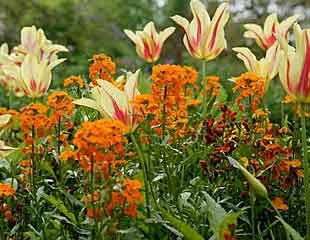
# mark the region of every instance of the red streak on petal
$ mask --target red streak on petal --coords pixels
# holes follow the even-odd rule
[[[212,36],[211,41],[209,46],[209,50],[212,50],[213,46],[214,47],[218,31],[219,24],[223,16],[225,10],[224,8],[222,12],[221,12],[220,16],[217,21],[215,25],[214,29],[212,33]]]
[[[198,48],[201,40],[202,34],[202,26],[200,18],[197,16],[199,15],[195,16],[197,19],[197,31],[196,38],[194,38],[193,37],[192,42],[194,46],[194,48]]]
[[[143,40],[144,50],[144,57],[147,59],[152,58],[151,51],[149,46],[145,40]]]
[[[310,44],[308,34],[306,31],[306,53],[304,63],[297,90],[305,96],[307,96],[309,92],[310,89],[308,75],[309,75],[310,67]]]
[[[287,63],[287,67],[286,76],[287,86],[289,91],[292,92],[293,88],[292,90],[292,86],[290,80],[290,62],[288,58]]]
[[[36,80],[31,79],[30,82],[30,89],[33,91],[35,91],[37,87],[37,85],[35,81]]]
[[[121,110],[115,100],[111,97],[112,102],[114,110],[114,118],[121,121],[122,122],[127,125],[129,124],[129,118],[128,113]]]
[[[188,34],[187,33],[186,29],[182,26],[180,25],[183,30],[184,30],[187,41],[190,49],[189,49],[192,55],[194,55],[196,51],[195,50],[194,46],[192,46],[192,43]]]

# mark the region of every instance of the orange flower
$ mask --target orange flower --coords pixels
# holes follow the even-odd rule
[[[148,116],[152,116],[151,125],[158,135],[162,135],[163,125],[164,123],[167,131],[169,131],[172,136],[183,135],[186,131],[188,119],[188,109],[192,102],[190,101],[191,97],[188,94],[187,87],[193,87],[197,77],[197,71],[190,67],[184,67],[176,65],[155,65],[152,70],[151,80],[153,81],[151,86],[152,94],[148,94],[137,96],[134,101],[133,104],[137,118],[145,118]],[[162,118],[164,114],[166,118]]]
[[[27,134],[31,134],[32,132],[32,128],[37,131],[38,136],[41,137],[45,135],[47,130],[49,130],[51,126],[50,123],[49,119],[47,115],[47,107],[39,103],[31,103],[31,104],[25,107],[21,110],[20,121],[21,119],[21,128],[23,132]]]
[[[83,80],[81,77],[82,76],[71,76],[67,78],[64,81],[64,87],[67,87],[72,85],[75,84],[80,88],[82,88],[86,85],[85,84]]]
[[[108,81],[112,83],[114,82],[114,80],[113,76],[116,72],[116,64],[112,61],[111,57],[108,56],[104,54],[97,54],[99,55],[94,55],[92,59],[92,63],[89,68],[89,77],[94,85],[98,85],[96,80],[100,79]]]
[[[219,79],[221,79],[217,76],[206,76],[205,80],[206,82],[206,91],[211,93],[213,97],[214,96],[217,96],[220,92],[220,88],[221,84],[219,83]]]
[[[264,97],[265,90],[264,83],[264,79],[251,73],[246,73],[242,74],[238,77],[232,79],[235,83],[235,85],[232,90],[235,92],[239,90],[240,90],[239,96],[236,99],[236,103],[240,104],[243,99],[247,98],[251,99],[250,106],[252,111],[255,111],[262,98]]]
[[[142,186],[141,182],[137,180],[125,179],[124,178],[123,186],[123,190],[121,191],[113,191],[112,194],[111,201],[108,205],[107,208],[107,212],[111,215],[114,208],[119,207],[126,206],[123,210],[125,215],[132,216],[130,217],[136,218],[137,216],[137,207],[139,203],[142,203],[143,199],[140,190]]]
[[[288,205],[284,202],[283,198],[279,197],[275,197],[272,201],[272,203],[275,208],[279,210],[287,211],[288,209]]]
[[[75,152],[71,150],[67,150],[63,152],[59,155],[59,159],[64,161],[68,161],[70,159],[75,159],[76,157],[76,152]]]
[[[59,119],[65,115],[72,115],[74,107],[74,104],[72,104],[73,99],[72,97],[68,95],[68,93],[61,91],[57,92],[54,92],[48,96],[47,104],[51,109],[52,107],[52,115],[51,120],[53,123],[57,123],[61,120]]]
[[[77,147],[76,156],[79,162],[81,167],[88,171],[90,171],[92,168],[96,171],[102,172],[105,177],[108,178],[110,174],[110,171],[114,170],[116,166],[124,164],[125,153],[125,149],[124,144],[126,144],[127,140],[123,134],[126,132],[126,127],[122,122],[115,120],[106,119],[102,119],[94,122],[87,122],[83,123],[81,128],[77,131],[74,137],[73,143]]]
[[[15,190],[10,184],[0,183],[0,198],[6,197],[10,197],[14,196],[15,192]]]

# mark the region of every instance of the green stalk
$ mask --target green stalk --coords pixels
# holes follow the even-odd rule
[[[207,68],[206,63],[208,63],[204,60],[202,60],[202,70],[201,68],[202,73],[201,84],[203,93],[203,97],[202,112],[202,116],[204,117],[206,113],[207,109],[207,96],[206,87],[206,83],[205,76],[206,78]]]
[[[131,133],[130,136],[133,143],[136,149],[140,162],[142,168],[144,181],[145,191],[146,206],[147,212],[147,217],[150,218],[151,218],[150,204],[149,195],[148,181],[146,165],[143,153],[142,152],[141,148],[138,143],[134,135],[134,133]]]
[[[251,225],[252,229],[252,240],[255,240],[256,239],[255,232],[255,199],[256,201],[255,196],[255,194],[253,190],[250,191],[251,195],[251,221],[252,225],[251,223],[252,227]]]
[[[306,223],[307,229],[306,240],[310,240],[310,193],[309,174],[309,166],[307,150],[307,140],[306,123],[305,114],[306,108],[306,104],[302,104],[301,106],[302,112],[301,120],[302,134],[302,138],[303,158],[304,178],[305,191],[305,195],[306,213]]]

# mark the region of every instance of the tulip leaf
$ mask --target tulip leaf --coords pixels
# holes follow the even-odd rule
[[[228,159],[231,165],[235,168],[239,169],[245,177],[252,188],[256,194],[264,198],[268,199],[268,193],[266,187],[262,184],[260,180],[259,180],[253,175],[237,161],[234,159],[230,157],[228,157]]]
[[[163,217],[167,222],[168,220],[170,224],[181,233],[183,234],[185,239],[190,240],[204,240],[204,238],[194,229],[187,224],[171,215],[169,212],[161,208],[160,207],[160,211]]]
[[[284,227],[287,233],[289,233],[289,234],[293,240],[303,240],[304,238],[293,228],[281,218],[280,217],[276,217],[282,224]]]
[[[206,200],[206,210],[208,215],[208,219],[212,230],[217,240],[225,240],[225,238],[224,234],[231,231],[231,226],[235,226],[237,222],[238,217],[240,216],[240,212],[238,212],[230,214],[226,212],[224,208],[215,201],[208,193],[204,192],[203,192],[205,196]]]
[[[44,194],[43,197],[45,199],[49,202],[55,207],[71,221],[71,223],[76,224],[77,222],[77,221],[73,213],[68,210],[65,206],[63,202],[59,199],[57,199],[53,196]]]

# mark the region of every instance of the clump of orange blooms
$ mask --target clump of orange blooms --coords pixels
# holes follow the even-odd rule
[[[111,196],[111,200],[107,207],[107,211],[109,215],[112,215],[112,212],[114,208],[125,206],[123,209],[124,214],[133,217],[137,217],[137,204],[142,203],[143,199],[140,190],[142,186],[141,182],[137,180],[125,179],[124,178],[123,187],[124,188],[117,190],[119,191],[113,191]]]
[[[116,166],[124,164],[125,152],[125,148],[124,144],[128,143],[127,142],[127,138],[123,135],[126,131],[126,127],[119,121],[107,119],[103,119],[92,122],[87,122],[83,123],[81,128],[77,131],[74,137],[73,143],[77,148],[76,155],[81,167],[88,172],[92,170],[103,173],[106,179],[110,176],[110,171],[114,169]]]
[[[241,103],[241,101],[245,99],[249,99],[250,105],[252,111],[255,111],[260,102],[264,96],[265,90],[265,80],[262,78],[254,74],[250,73],[245,73],[240,75],[240,76],[233,79],[235,83],[235,85],[232,90],[233,92],[240,91],[239,95],[236,99],[236,103],[243,107]]]
[[[80,77],[82,76],[71,76],[67,78],[64,81],[64,87],[68,87],[72,85],[76,85],[80,88],[86,87],[85,86],[85,84],[82,78]]]
[[[212,96],[216,96],[220,93],[220,89],[221,85],[219,81],[220,78],[217,76],[207,76],[205,77],[206,85],[206,91]]]
[[[45,135],[46,131],[50,129],[51,127],[51,123],[49,118],[47,115],[48,108],[44,105],[39,103],[31,103],[31,104],[23,108],[22,108],[20,116],[21,125],[21,129],[25,134],[25,138],[29,137],[33,138],[35,136],[32,136],[33,131],[35,131],[39,137],[43,137]]]
[[[136,114],[138,118],[145,118],[150,115],[152,115],[151,126],[157,126],[155,129],[158,135],[163,135],[163,124],[172,135],[183,135],[186,131],[186,124],[188,121],[188,108],[196,104],[191,101],[192,100],[188,90],[189,87],[194,87],[198,75],[196,70],[190,67],[184,67],[177,65],[168,65],[155,65],[152,70],[151,80],[153,81],[151,86],[152,92],[151,94],[146,94],[137,96],[133,103]]]
[[[113,76],[116,72],[116,64],[112,61],[111,57],[108,56],[104,54],[98,54],[93,56],[91,66],[90,64],[89,71],[89,77],[92,82],[94,85],[98,85],[97,80],[100,79],[108,81],[112,83],[114,82],[114,78]]]
[[[0,198],[7,197],[13,197],[15,193],[15,189],[9,184],[4,183],[0,183]]]
[[[74,104],[72,103],[73,99],[72,97],[67,94],[69,93],[62,91],[58,91],[60,92],[54,92],[48,96],[47,105],[52,109],[52,113],[51,120],[54,123],[58,123],[63,116],[68,116],[72,115],[74,107]]]

